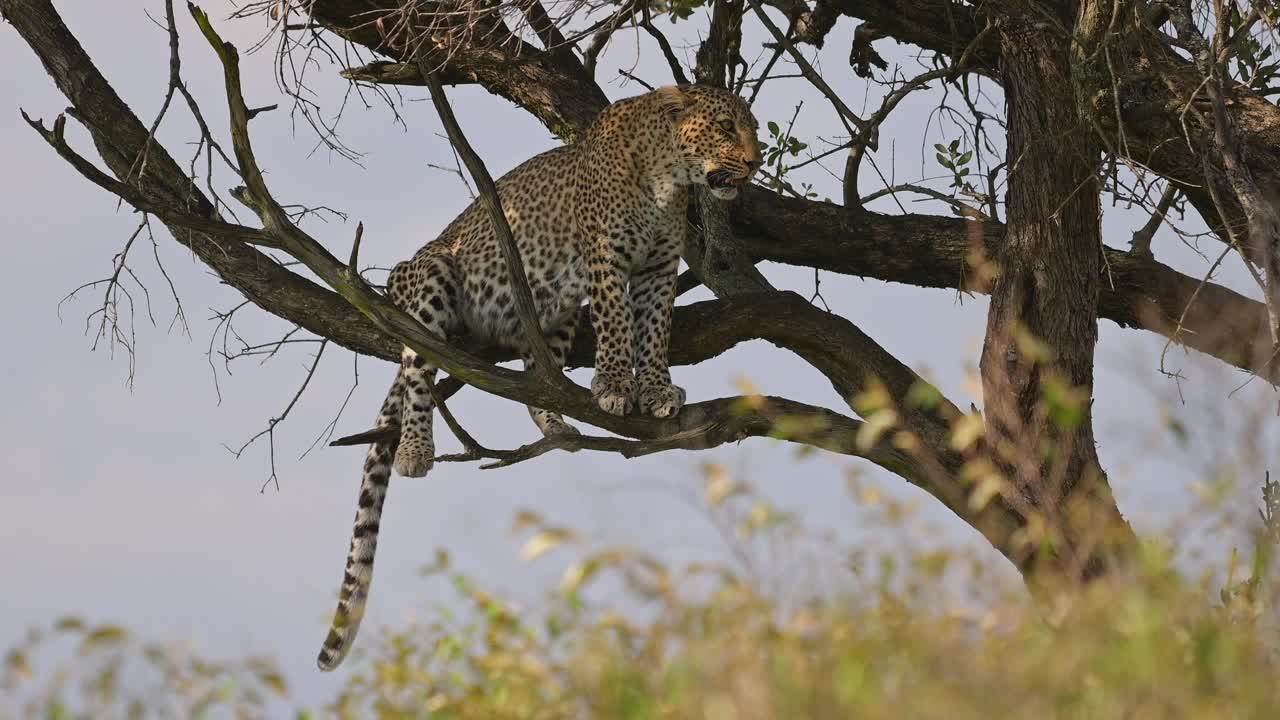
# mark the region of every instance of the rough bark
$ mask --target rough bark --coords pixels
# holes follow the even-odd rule
[[[490,92],[511,101],[535,115],[556,135],[566,140],[572,139],[609,101],[579,62],[564,62],[564,53],[544,52],[515,37],[495,16],[485,20],[485,27],[476,29],[475,34],[487,38],[483,44],[455,46],[447,49],[448,63],[441,59],[444,83],[478,82]],[[376,21],[396,11],[401,0],[318,0],[309,6],[314,20],[345,39],[410,64],[415,60],[405,44],[403,35],[384,35]],[[412,76],[412,70],[402,68],[406,75]],[[415,84],[423,84],[420,76]]]
[[[871,32],[864,31],[863,38],[855,38],[855,42],[868,42],[874,38],[886,36],[953,57],[958,57],[983,28],[987,20],[975,7],[950,0],[900,0],[896,2],[884,2],[880,0],[818,0],[815,4],[819,11],[829,8],[846,15],[864,20]],[[999,45],[994,36],[974,51],[974,67],[985,74],[995,74],[1000,56]]]
[[[976,255],[995,258],[1005,243],[1007,228],[1003,223],[928,215],[888,215],[866,211],[850,211],[836,204],[787,197],[756,187],[748,189],[743,200],[733,208],[732,219],[739,245],[754,258],[922,287],[989,293],[991,279],[972,265]],[[1265,305],[1215,283],[1185,275],[1145,255],[1128,253],[1105,247],[1097,316],[1120,326],[1148,330],[1274,382],[1280,381],[1280,362],[1258,362],[1271,351]]]
[[[1006,95],[1009,178],[1007,201],[1008,225],[1005,243],[995,258],[1000,270],[992,291],[981,365],[988,438],[1004,465],[1011,489],[1043,515],[1052,548],[1045,566],[1084,578],[1100,575],[1132,537],[1115,504],[1096,452],[1092,423],[1093,369],[1097,330],[1096,316],[1103,268],[1098,173],[1101,147],[1077,105],[1068,44],[1040,26],[1010,19],[1000,27],[1002,80]]]

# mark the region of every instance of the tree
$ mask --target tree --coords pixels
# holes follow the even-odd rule
[[[673,80],[726,86],[753,97],[785,59],[848,131],[829,153],[846,153],[841,204],[819,200],[786,179],[801,145],[787,129],[771,126],[770,181],[729,205],[701,195],[689,210],[693,228],[682,289],[705,285],[717,299],[679,306],[673,328],[672,363],[700,363],[747,339],[765,339],[796,354],[828,378],[849,412],[834,412],[784,398],[747,395],[694,403],[668,420],[610,417],[560,374],[527,374],[496,367],[502,355],[473,343],[444,344],[383,298],[359,271],[359,231],[346,263],[303,231],[263,177],[253,150],[250,109],[240,91],[238,54],[199,7],[189,7],[225,74],[231,145],[214,137],[183,80],[173,2],[164,2],[171,47],[169,86],[161,115],[147,125],[119,98],[46,0],[0,0],[0,13],[30,45],[70,103],[69,114],[89,131],[106,173],[66,142],[65,119],[28,121],[50,147],[88,179],[159,222],[249,302],[325,340],[367,355],[391,360],[405,343],[450,374],[436,389],[445,400],[464,383],[511,400],[552,409],[613,432],[615,436],[547,439],[512,451],[482,448],[439,407],[467,451],[450,459],[515,463],[552,450],[592,450],[632,456],[679,448],[700,449],[762,434],[866,459],[921,487],[977,530],[1027,576],[1088,580],[1126,562],[1134,543],[1096,455],[1091,411],[1098,318],[1160,335],[1275,383],[1280,320],[1279,109],[1269,101],[1276,64],[1269,61],[1278,9],[1270,2],[1111,0],[1012,2],[714,0],[693,67],[684,66],[654,19],[664,13],[688,23],[701,2],[570,4],[556,18],[537,0],[491,3],[408,0],[256,0],[237,12],[271,17],[284,58],[347,49],[373,52],[380,59],[342,72],[350,81],[380,86],[425,85],[484,196],[492,184],[451,116],[443,86],[476,85],[525,109],[563,140],[572,141],[608,101],[594,74],[597,59],[621,27],[641,29],[668,62]],[[765,260],[910,284],[990,293],[992,300],[981,364],[984,409],[964,412],[851,322],[767,281],[754,265]],[[948,192],[913,183],[860,191],[860,169],[878,147],[879,130],[907,95],[936,85],[958,94],[969,113],[968,144],[937,145],[937,161],[953,178]],[[198,122],[200,151],[227,164],[244,182],[231,194],[259,219],[253,226],[232,222],[228,206],[156,141],[155,130],[179,97]],[[867,118],[854,113],[806,56],[807,46],[822,47],[844,15],[857,19],[849,58],[853,73],[888,85],[884,103]],[[1175,206],[1196,212],[1223,248],[1198,279],[1155,261],[1150,238]],[[1124,251],[1104,245],[1099,222],[1103,196],[1150,206],[1153,218]],[[874,197],[912,193],[943,199],[956,216],[884,215],[863,207]],[[891,71],[872,43],[886,39],[920,47],[934,68],[912,78]],[[1254,270],[1261,301],[1211,282],[1217,264],[1234,251]],[[756,74],[744,58],[744,27],[764,33],[763,70]],[[1006,98],[1003,118],[977,106],[984,84],[998,84]],[[341,147],[295,84],[296,107],[336,149]],[[584,316],[570,362],[589,364],[593,337]],[[320,282],[292,270],[297,262]]]

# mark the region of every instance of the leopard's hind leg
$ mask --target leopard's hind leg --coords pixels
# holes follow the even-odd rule
[[[569,318],[544,332],[544,337],[553,360],[559,368],[563,368],[576,332],[576,314],[570,314]],[[578,434],[579,430],[565,421],[561,414],[548,410],[529,406],[528,410],[532,419],[545,436],[560,434]],[[522,344],[520,354],[526,370],[533,368],[535,364],[532,353],[526,345]]]
[[[459,324],[458,302],[460,290],[456,263],[451,255],[441,252],[421,254],[410,261],[396,266],[389,281],[389,289],[392,301],[421,322],[429,332],[443,339],[456,330]],[[395,471],[404,477],[422,477],[431,469],[435,450],[432,430],[434,403],[427,383],[434,382],[436,368],[409,347],[404,347],[401,356],[401,370],[404,388],[400,422],[400,439],[394,461]]]

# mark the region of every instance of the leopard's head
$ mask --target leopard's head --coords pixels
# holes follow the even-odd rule
[[[716,197],[727,200],[735,198],[761,165],[762,157],[756,136],[758,125],[745,101],[729,91],[707,86],[684,85],[661,87],[654,93],[663,109],[671,118],[678,153],[691,182],[708,186]]]

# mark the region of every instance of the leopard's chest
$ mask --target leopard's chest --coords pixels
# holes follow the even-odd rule
[[[613,254],[612,261],[628,276],[671,252],[674,239],[680,235],[687,205],[687,189],[673,178],[659,177],[632,182],[608,200],[597,216],[584,223],[584,231],[589,241],[606,242]]]

